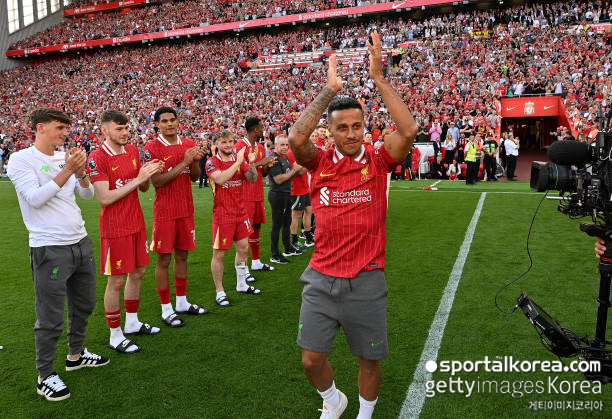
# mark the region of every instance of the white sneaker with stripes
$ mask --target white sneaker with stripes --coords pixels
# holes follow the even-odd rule
[[[70,393],[67,387],[61,379],[56,373],[53,373],[40,382],[37,387],[37,393],[43,396],[50,401],[60,401],[66,399],[70,397]]]
[[[79,358],[76,360],[71,360],[67,357],[66,364],[66,371],[70,371],[79,369],[85,367],[98,367],[106,365],[111,361],[108,358],[95,354],[88,352],[86,348],[84,348],[81,353]]]

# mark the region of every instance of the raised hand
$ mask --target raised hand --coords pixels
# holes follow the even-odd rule
[[[76,147],[70,149],[68,153],[65,153],[65,157],[66,167],[70,172],[74,174],[78,174],[82,175],[85,171],[85,165],[87,158],[86,153],[82,150]]]
[[[156,160],[149,162],[144,164],[141,168],[137,177],[140,183],[148,182],[152,175],[162,172],[164,167],[163,162]]]
[[[331,88],[336,94],[342,90],[342,85],[343,83],[341,78],[337,74],[337,59],[335,53],[330,56],[328,63],[328,79],[326,87]]]
[[[370,77],[374,80],[378,80],[385,77],[383,75],[382,65],[382,61],[381,42],[379,33],[376,31],[372,31],[370,34],[371,43],[369,39],[367,43],[369,52],[370,70]]]
[[[196,155],[194,156],[193,161],[198,161],[202,159],[206,153],[206,151],[198,147],[193,147],[197,149]]]
[[[198,158],[196,158],[200,153],[201,155],[201,151],[197,145],[186,150],[184,158],[184,162],[188,165],[189,165],[195,160],[200,160],[202,156]]]
[[[267,166],[269,168],[273,167],[276,163],[276,159],[274,156],[270,155],[260,160],[260,164],[263,166]]]

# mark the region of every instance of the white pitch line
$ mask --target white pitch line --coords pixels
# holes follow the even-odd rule
[[[437,360],[438,352],[453,303],[455,295],[471,245],[487,192],[483,192],[477,205],[476,209],[466,232],[464,240],[460,248],[458,256],[454,265],[433,321],[411,384],[408,390],[399,415],[399,419],[410,418],[418,418],[420,414],[425,401],[426,393],[425,383],[431,379],[432,373],[428,372],[425,367],[427,360]]]
[[[494,194],[508,194],[531,195],[541,195],[541,193],[535,192],[529,192],[507,191],[486,191],[488,192],[481,191],[459,190],[449,190],[439,189],[435,192],[440,193],[442,192],[447,193],[468,193],[479,194],[483,193]],[[420,189],[406,189],[408,188],[394,187],[396,188],[391,188],[390,192],[420,192],[425,193],[425,192],[429,193],[431,192]]]
[[[442,181],[440,180],[437,181],[432,184],[428,186],[433,187],[434,187]]]

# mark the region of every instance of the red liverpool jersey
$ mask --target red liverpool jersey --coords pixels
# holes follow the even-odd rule
[[[172,181],[156,190],[154,205],[154,221],[164,221],[193,216],[194,211],[191,184],[191,172],[189,166],[183,172]],[[177,144],[171,144],[160,134],[157,138],[148,142],[145,147],[144,156],[145,163],[157,158],[165,163],[165,172],[169,172],[184,160],[186,150],[195,146],[193,140],[177,137]]]
[[[104,142],[101,147],[91,153],[87,164],[87,168],[92,183],[100,181],[108,181],[110,190],[119,189],[131,180],[137,177],[141,166],[138,149],[130,144],[126,144],[122,153],[117,154]],[[145,230],[145,223],[138,196],[138,188],[126,196],[110,205],[101,208],[100,219],[100,234],[102,238],[112,238],[125,236]]]
[[[262,172],[264,167],[257,167],[257,181],[253,183],[246,181],[243,189],[245,201],[264,201],[263,177]],[[236,143],[235,148],[236,152],[245,147],[247,147],[244,158],[245,162],[248,162],[248,154],[256,148],[258,152],[255,162],[259,161],[266,157],[266,151],[262,144],[257,143],[252,146],[247,138],[244,138]]]
[[[240,222],[247,218],[247,214],[243,204],[244,196],[243,188],[245,183],[250,183],[245,178],[244,174],[249,171],[249,164],[244,161],[229,181],[221,186],[216,184],[211,180],[210,184],[214,196],[213,215],[213,222],[217,224],[228,224]],[[223,161],[216,155],[207,160],[206,165],[206,171],[208,176],[217,171],[224,171],[234,164],[237,156],[233,155],[231,161]]]
[[[315,248],[310,263],[311,267],[321,273],[336,277],[353,278],[361,272],[385,268],[385,246],[386,238],[385,225],[387,208],[389,173],[398,165],[384,148],[374,150],[363,147],[357,158],[345,157],[334,149],[325,151],[317,150],[317,158],[306,167],[311,173],[311,200],[316,219]]]
[[[293,177],[291,180],[291,196],[297,196],[304,195],[309,193],[309,174],[307,173],[301,174],[303,175]],[[289,150],[287,156],[289,160],[291,166],[293,166],[296,162],[293,154],[291,150]]]

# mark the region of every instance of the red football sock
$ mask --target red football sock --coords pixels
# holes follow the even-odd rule
[[[249,236],[249,240],[248,240],[252,255],[252,259],[255,260],[259,260],[260,256],[259,254],[260,240],[259,241],[260,230],[258,229],[254,229],[253,233]]]
[[[126,313],[136,313],[138,312],[139,304],[139,299],[133,300],[129,300],[125,299],[124,302]]]
[[[161,304],[168,304],[170,303],[169,292],[169,286],[168,286],[164,289],[156,288],[158,289],[156,289],[158,293],[160,298]]]
[[[176,296],[186,296],[186,286],[187,278],[176,277],[175,276],[174,281],[176,292]]]
[[[107,310],[105,313],[106,317],[109,328],[114,329],[120,327],[121,323],[121,310],[117,310],[117,311],[108,312]]]

